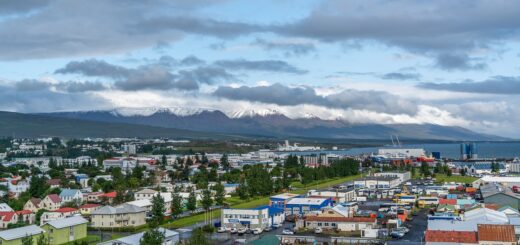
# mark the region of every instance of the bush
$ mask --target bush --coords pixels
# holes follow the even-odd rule
[[[203,225],[202,230],[207,233],[211,233],[215,232],[215,227],[213,225],[209,224],[204,226]]]

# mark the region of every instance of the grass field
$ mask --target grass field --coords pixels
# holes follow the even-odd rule
[[[436,178],[436,182],[440,182],[438,183],[444,182],[448,182],[467,183],[471,183],[479,178],[468,176],[453,176],[455,175],[449,176],[449,177],[443,174],[437,174],[435,178]]]
[[[319,181],[314,182],[308,185],[302,187],[294,191],[291,191],[291,193],[299,194],[303,194],[312,189],[317,189],[329,187],[336,185],[359,178],[363,175],[360,174],[358,175],[350,176],[342,178],[330,179]],[[256,207],[262,205],[267,205],[269,202],[269,197],[261,197],[255,198],[248,200],[242,200],[237,197],[226,198],[226,202],[233,208],[251,208]],[[205,214],[197,214],[191,216],[177,219],[172,222],[163,225],[163,227],[168,228],[178,228],[187,226],[202,222],[205,220]],[[211,218],[219,218],[222,210],[218,209],[210,212]]]

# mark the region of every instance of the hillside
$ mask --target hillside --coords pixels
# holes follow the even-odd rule
[[[36,115],[8,112],[0,112],[0,136],[31,137],[44,137],[55,136],[71,138],[90,137],[139,137],[143,138],[152,137],[185,138],[214,138],[225,137],[222,135],[212,133],[200,132],[178,129],[157,127],[142,125],[119,123],[98,122],[83,120]]]

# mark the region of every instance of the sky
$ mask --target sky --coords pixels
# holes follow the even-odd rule
[[[28,113],[66,111],[107,110],[118,108],[172,107],[217,109],[229,114],[239,111],[277,111],[292,118],[313,117],[357,123],[428,123],[463,127],[481,133],[520,138],[520,31],[520,1],[512,0],[444,0],[432,1],[410,0],[359,0],[238,1],[224,0],[160,0],[128,1],[8,0],[0,2],[0,110]]]

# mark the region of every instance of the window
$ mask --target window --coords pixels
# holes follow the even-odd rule
[[[331,223],[332,227],[336,227],[336,223]]]
[[[329,226],[329,223],[327,222],[323,225],[327,227]]]
[[[321,227],[322,225],[322,223],[320,221],[318,224],[317,222],[317,226]]]

